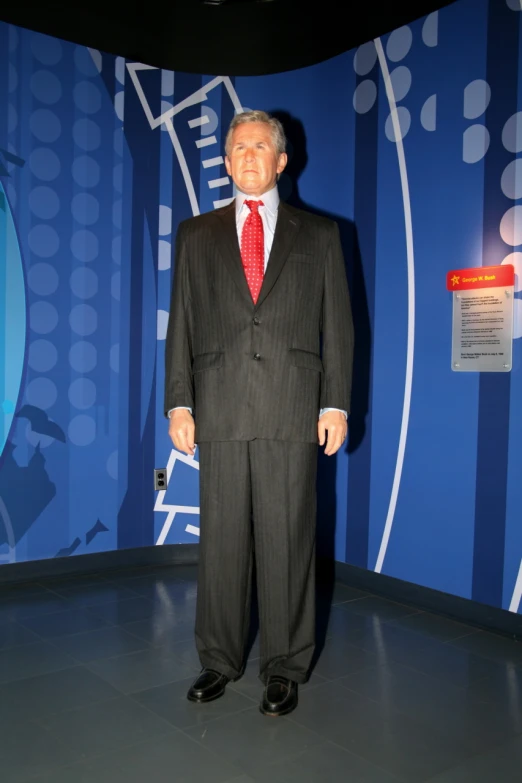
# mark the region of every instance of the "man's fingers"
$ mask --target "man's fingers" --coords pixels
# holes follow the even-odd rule
[[[345,439],[345,432],[344,428],[339,428],[334,425],[328,429],[328,436],[326,444],[325,453],[327,456],[331,456],[337,452],[342,445]]]
[[[325,450],[325,454],[329,456],[333,453],[334,444],[336,439],[336,428],[334,424],[333,426],[329,427],[327,433],[327,438]]]

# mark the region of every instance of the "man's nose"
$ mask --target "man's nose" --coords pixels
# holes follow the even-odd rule
[[[254,148],[247,148],[245,152],[245,158],[248,160],[253,160],[255,156],[255,152]]]

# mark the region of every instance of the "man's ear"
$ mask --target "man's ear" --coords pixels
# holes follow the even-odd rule
[[[280,175],[284,170],[287,164],[288,158],[286,153],[283,153],[279,156],[276,170],[278,175]]]
[[[227,172],[230,177],[231,175],[231,165],[228,156],[225,156],[224,160]]]

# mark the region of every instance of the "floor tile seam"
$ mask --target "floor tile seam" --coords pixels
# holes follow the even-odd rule
[[[136,591],[123,585],[116,584],[116,583],[105,582],[98,585],[83,585],[72,589],[62,589],[61,592],[56,591],[56,595],[69,601],[74,601],[74,597],[80,595],[86,590],[88,596],[92,588],[96,588],[98,590],[105,590],[115,588],[126,591],[133,598],[140,594],[135,592]],[[100,602],[103,603],[111,603],[115,601],[128,600],[128,596],[124,595],[123,598],[119,597]]]
[[[339,683],[344,690],[358,698],[370,703],[370,704],[380,708],[384,705],[381,700],[373,698],[367,695],[355,690],[344,683],[341,682],[342,678],[338,678]],[[411,713],[408,712],[393,705],[391,709],[397,714],[411,719]],[[388,723],[393,721],[393,715],[388,718],[383,719]],[[336,681],[331,680],[327,682],[331,684]],[[343,676],[349,676],[348,674]]]
[[[40,597],[48,594],[51,596],[55,594],[47,588],[38,586],[38,589],[30,592],[13,590],[4,590],[0,586],[0,606],[7,606],[21,599],[31,599]]]
[[[482,750],[478,752],[471,752],[469,756],[455,764],[452,765],[442,770],[420,782],[421,783],[429,783],[437,779],[441,775],[456,770],[464,764],[468,764],[469,762],[487,755],[497,750],[513,738],[508,739],[504,739],[493,744],[493,746],[489,746],[485,751]]]
[[[257,702],[254,702],[250,705],[244,706],[238,709],[231,710],[225,714],[209,718],[204,721],[205,726],[213,724],[223,719],[239,715],[251,711]],[[175,727],[181,731],[185,730],[187,731],[197,729],[200,724],[198,723],[192,723],[189,725],[184,725],[183,727],[177,726]],[[158,715],[158,713],[156,713],[152,710],[153,714]],[[163,719],[170,723],[168,719]],[[238,695],[244,696],[244,694],[240,694]],[[238,693],[235,690],[234,693]],[[197,708],[197,705],[193,705]]]
[[[118,658],[125,658],[129,657],[133,655],[137,655],[148,650],[160,649],[149,645],[142,650],[135,650],[127,652],[118,653],[114,655],[96,659],[87,663],[82,663],[82,665],[89,667],[102,661],[112,661]],[[185,663],[179,660],[179,657],[176,656],[179,663]],[[96,674],[98,672],[92,672]]]
[[[22,682],[34,678],[58,673],[70,669],[75,668],[79,665],[74,658],[72,662],[58,668],[53,668],[36,673],[27,674],[23,676],[18,676],[7,679],[2,679],[0,674],[0,687],[13,683]]]
[[[85,668],[88,668],[90,672],[94,674],[121,693],[126,696],[131,696],[134,694],[138,694],[151,689],[151,687],[164,687],[181,681],[188,678],[185,676],[178,678],[165,680],[153,686],[148,685],[147,687],[129,691],[123,691],[111,680],[107,679],[95,670],[88,664],[84,664]],[[197,676],[200,669],[194,668],[190,676]],[[100,659],[104,661],[108,659]],[[98,663],[96,661],[92,663]]]
[[[321,744],[326,740],[316,731],[300,724],[296,724],[289,716],[285,716],[274,719],[274,718],[263,715],[252,707],[250,707],[241,712],[249,712],[252,710],[258,712],[259,721],[269,721],[290,722],[302,729],[318,738],[312,743],[307,745],[305,749],[298,752],[285,754],[278,758],[278,763],[285,761],[298,755],[306,750]],[[244,773],[249,775],[252,767],[244,766],[238,760],[231,760],[225,756],[221,755],[209,748],[201,741],[192,736],[188,733],[189,728],[184,729],[180,729],[184,734],[206,750],[210,752],[222,761],[224,760],[233,766],[237,766]],[[206,735],[206,730],[207,725],[231,716],[223,714],[220,718],[205,722],[202,726],[205,730],[201,738],[203,740]],[[236,715],[241,713],[235,713]]]
[[[50,584],[46,584],[43,582],[37,583],[43,588],[53,594],[60,595],[59,589],[64,589],[66,590],[72,588],[77,589],[93,587],[106,587],[114,583],[101,577],[86,584],[74,584],[74,577],[70,580],[65,580],[61,583]]]
[[[477,628],[474,633],[467,634],[461,638],[467,638],[470,636],[480,636],[484,634],[488,636],[493,636],[495,639],[510,643],[517,652],[516,656],[519,660],[519,664],[522,664],[522,642],[500,633],[496,633],[493,631],[487,631],[483,628]],[[477,655],[483,658],[494,661],[499,661],[498,657],[492,658],[481,653],[470,650],[466,647],[462,647],[454,642],[460,641],[460,638],[458,639],[452,639],[445,643],[450,647],[455,647],[459,650]]]
[[[118,693],[93,701],[83,704],[51,712],[32,719],[33,720],[47,720],[60,715],[68,716],[68,714],[88,708],[96,708],[114,701],[128,698],[127,694],[118,691]],[[111,686],[116,690],[115,686]]]
[[[94,708],[120,700],[125,700],[127,697],[122,693],[118,693],[107,697],[101,700],[71,707],[62,710],[31,718],[31,720],[42,728],[51,731],[42,723],[58,716],[65,716],[90,708]]]
[[[401,618],[395,618],[398,623],[410,616],[420,614],[428,617],[432,617],[438,620],[468,628],[473,632],[480,630],[477,626],[462,621],[453,616],[437,612],[424,609],[416,609],[418,610],[409,615]],[[410,605],[404,605],[412,608]]]
[[[395,607],[399,607],[410,610],[412,611],[408,614],[403,616],[410,616],[414,614],[429,614],[426,610],[420,609],[412,605],[402,603],[386,598],[381,595],[372,594],[368,594],[359,598],[349,599],[340,603],[332,604],[333,605],[355,604],[360,601],[365,601],[369,599],[376,599]]]
[[[468,633],[462,634],[458,636],[443,640],[441,638],[442,643],[446,645],[450,645],[452,643],[471,636],[476,635],[481,632],[477,629],[471,629]]]
[[[140,641],[147,643],[148,647],[154,649],[158,647],[170,643],[154,643],[132,631],[124,627],[124,624],[118,627],[120,627],[127,633],[134,638]],[[193,637],[193,632],[191,632],[190,636],[177,640],[180,642],[187,641]],[[178,643],[177,641],[172,644]]]
[[[255,698],[241,691],[237,688],[231,683],[229,683],[228,688],[238,695],[243,696],[253,703],[253,705],[258,705],[261,697]]]
[[[249,770],[245,767],[241,765],[239,761],[230,759],[226,756],[215,751],[211,748],[206,746],[203,741],[206,734],[205,730],[200,740],[190,735],[187,728],[186,730],[182,729],[178,729],[181,733],[200,748],[202,748],[214,757],[222,762],[224,761],[231,766],[238,768],[239,774],[235,777],[241,777],[241,774],[250,774]],[[259,718],[261,719],[266,716],[259,714]],[[249,708],[243,712],[247,712],[254,708]],[[222,720],[228,716],[222,716]],[[209,721],[207,723],[212,723],[216,721]],[[206,723],[202,726],[206,729]]]
[[[63,613],[70,610],[71,607],[65,599],[63,599],[65,605],[63,608],[55,609],[48,611],[41,611],[36,613],[21,617],[16,617],[8,618],[9,620],[13,620],[22,624],[26,620],[31,620],[35,619],[39,617],[47,617],[52,616]]]
[[[40,641],[41,637],[35,632],[29,629],[22,625],[16,620],[9,620],[8,623],[13,624],[17,626],[24,631],[34,635],[36,638],[28,642],[19,643],[15,644],[11,644],[4,646],[0,646],[0,653],[12,649],[17,649],[31,644]]]
[[[41,617],[53,617],[73,611],[83,613],[90,618],[93,616],[87,608],[75,606],[65,600],[67,607],[56,611],[40,613],[32,616],[20,618],[16,618],[17,622],[29,630],[33,630],[24,624],[25,622],[37,619]],[[104,621],[108,624],[115,624],[104,620],[104,618],[96,617],[96,619],[100,619]],[[33,631],[33,633],[38,633],[37,631]],[[82,631],[76,633],[82,633]]]
[[[374,761],[362,756],[354,751],[343,746],[337,742],[333,739],[329,739],[328,742],[331,744],[355,757],[360,760],[370,764],[377,769],[382,772],[395,777],[396,779],[393,783],[410,783],[407,779],[397,775],[397,773],[391,771],[381,766]],[[418,783],[423,783],[422,781],[418,781]]]
[[[440,740],[443,741],[451,738],[462,750],[474,754],[476,751],[472,749],[472,744],[478,740],[478,733],[475,729],[473,735],[469,740],[464,738],[456,740],[453,732],[445,729],[441,729],[441,721],[439,716],[433,717],[433,719],[420,717],[418,713],[411,710],[400,708],[394,705],[392,708],[395,713],[410,720],[414,720],[417,725],[420,725],[427,729]],[[381,707],[383,702],[371,698],[359,692],[348,688],[349,691],[360,698],[363,698]],[[386,723],[393,723],[393,717],[384,719]],[[446,710],[443,706],[443,713],[447,712],[447,709],[452,709],[450,704]],[[346,689],[346,685],[341,683],[342,687]]]
[[[82,765],[88,766],[92,762],[114,754],[114,749],[93,754],[75,761],[71,761],[54,766],[53,771],[59,771],[71,767],[78,767]],[[159,734],[151,736],[145,739],[122,746],[118,746],[117,751],[118,753],[144,745],[152,741],[161,739],[170,735],[179,734],[179,730],[169,724],[169,730]],[[30,783],[39,779],[32,776],[20,783]]]
[[[132,652],[139,652],[142,650],[135,650],[130,653],[119,653],[115,655],[109,656],[104,656],[92,659],[88,661],[80,659],[74,656],[71,652],[67,651],[66,654],[70,656],[73,660],[77,661],[79,666],[86,666],[90,663],[95,663],[102,660],[108,660],[115,657],[119,657],[119,655],[132,654]],[[58,650],[64,652],[61,647],[50,640],[50,643]],[[77,636],[82,634],[74,634],[69,636],[63,637],[58,637],[61,641],[65,638],[70,638],[73,636]],[[89,631],[84,633],[90,633]]]
[[[410,670],[432,680],[434,686],[440,683],[456,691],[458,696],[466,696],[470,689],[449,681],[443,680],[423,672],[418,671],[403,664],[398,664],[407,671]],[[336,678],[342,687],[356,694],[379,704],[379,701],[371,698],[362,693],[351,688],[345,683],[341,682],[344,679],[358,672],[354,672],[347,675],[343,675],[339,678]],[[474,705],[470,694],[468,695],[470,708],[478,705]],[[386,667],[386,664],[379,664],[373,667],[377,669]],[[446,709],[452,709],[454,705],[448,704]],[[404,711],[398,710],[404,714],[409,714]],[[495,706],[491,704],[490,706]]]
[[[512,661],[507,658],[504,658],[496,656],[489,656],[477,651],[469,649],[466,647],[462,647],[454,643],[459,640],[450,640],[444,644],[448,647],[454,647],[457,649],[482,659],[496,663],[512,663],[517,667],[522,667],[522,643],[511,640],[516,644],[520,645],[520,651],[517,651],[516,661]],[[501,638],[507,639],[499,635],[497,635]],[[470,634],[467,636],[471,636],[475,634]],[[461,637],[466,639],[467,637]]]

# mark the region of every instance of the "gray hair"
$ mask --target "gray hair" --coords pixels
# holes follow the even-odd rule
[[[231,143],[232,135],[236,127],[242,123],[255,122],[266,123],[270,128],[273,143],[278,157],[286,151],[286,136],[282,125],[280,121],[266,112],[261,110],[250,110],[238,114],[233,117],[228,130],[225,141],[225,152],[229,156]]]

